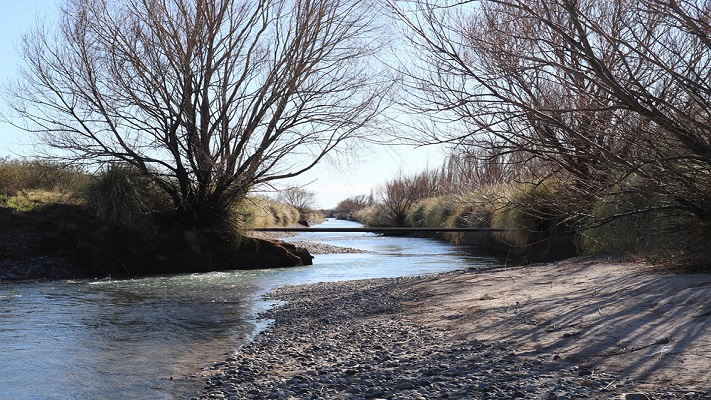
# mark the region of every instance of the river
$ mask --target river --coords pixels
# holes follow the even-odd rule
[[[220,272],[143,278],[130,280],[68,281],[0,284],[0,399],[183,399],[195,394],[203,382],[193,374],[234,352],[268,322],[256,320],[256,314],[271,305],[260,297],[275,287],[292,284],[429,274],[459,269],[500,265],[499,260],[486,256],[475,256],[471,251],[431,239],[402,237],[389,237],[359,233],[303,233],[292,240],[310,240],[369,251],[365,253],[317,255],[312,266],[283,269]],[[358,227],[354,222],[328,220],[323,227]]]

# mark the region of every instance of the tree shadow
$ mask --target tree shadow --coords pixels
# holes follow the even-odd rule
[[[707,372],[711,365],[711,274],[658,274],[643,270],[624,271],[621,263],[616,273],[596,273],[589,270],[595,266],[590,263],[568,263],[558,269],[556,275],[537,272],[536,267],[511,269],[508,273],[467,274],[465,279],[453,279],[441,286],[446,292],[430,294],[433,307],[441,306],[446,315],[439,315],[459,334],[469,338],[485,337],[514,342],[522,349],[523,355],[558,354],[563,360],[592,369],[603,368],[643,382],[680,384],[688,387],[711,388],[711,375]]]

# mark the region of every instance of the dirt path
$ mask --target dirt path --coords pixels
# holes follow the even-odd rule
[[[711,274],[679,274],[657,273],[651,266],[597,259],[579,259],[551,264],[511,268],[485,272],[471,272],[441,276],[416,283],[418,298],[407,305],[413,320],[447,328],[460,338],[483,340],[512,341],[523,353],[557,355],[564,359],[589,369],[602,368],[639,381],[640,388],[678,386],[706,391],[711,389]]]

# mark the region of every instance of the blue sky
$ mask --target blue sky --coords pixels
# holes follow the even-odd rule
[[[370,193],[371,189],[383,184],[401,171],[407,175],[423,171],[427,166],[434,167],[441,165],[443,157],[441,149],[433,147],[415,149],[403,146],[391,147],[380,146],[367,148],[357,157],[339,158],[337,163],[323,163],[308,173],[288,182],[281,182],[282,186],[306,185],[305,188],[317,193],[319,207],[329,208],[335,206],[339,201],[351,196]],[[17,49],[23,35],[35,25],[37,19],[45,20],[54,18],[61,0],[40,0],[18,1],[3,0],[0,17],[0,81],[3,87],[8,81],[16,78],[19,61]],[[33,153],[33,139],[23,132],[6,123],[0,122],[0,157],[31,157]]]
[[[54,0],[42,0],[14,1],[4,0],[0,17],[0,84],[3,88],[7,82],[15,78],[19,61],[17,51],[22,35],[33,27],[37,18],[46,16],[53,13],[56,8]],[[0,157],[13,157],[29,155],[31,140],[26,134],[5,123],[0,122]]]

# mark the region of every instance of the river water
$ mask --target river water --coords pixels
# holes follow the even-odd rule
[[[233,353],[268,322],[256,320],[256,314],[271,305],[260,297],[275,287],[292,284],[429,274],[471,267],[487,267],[501,264],[493,257],[472,255],[471,251],[431,239],[381,236],[361,233],[303,233],[292,240],[310,240],[365,250],[369,253],[317,255],[312,266],[283,269],[221,272],[154,277],[127,280],[69,281],[0,284],[0,399],[184,399],[196,393],[203,381],[195,373]],[[354,222],[328,220],[323,227],[358,227]]]

